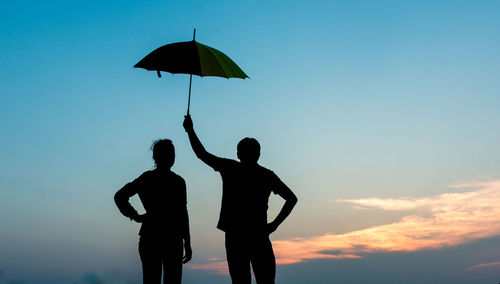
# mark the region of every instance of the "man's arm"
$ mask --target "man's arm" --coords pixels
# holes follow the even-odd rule
[[[202,144],[198,138],[194,130],[192,121],[190,115],[186,115],[183,125],[188,135],[191,146],[196,156],[201,160],[208,165],[213,168],[215,167],[219,158],[205,150],[204,146]]]
[[[289,215],[296,204],[298,200],[294,193],[280,180],[278,178],[278,182],[276,192],[279,195],[285,200],[285,203],[277,216],[273,221],[269,223],[267,228],[269,234],[273,233]]]

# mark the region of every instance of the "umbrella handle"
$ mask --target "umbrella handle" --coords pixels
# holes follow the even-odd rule
[[[192,74],[190,74],[189,89],[188,101],[187,114],[188,116],[190,113],[190,102],[191,90],[192,78]]]

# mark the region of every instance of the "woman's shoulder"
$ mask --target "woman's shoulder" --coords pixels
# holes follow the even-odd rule
[[[154,170],[150,170],[143,172],[139,177],[139,179],[147,179],[152,177],[153,175],[154,177]]]
[[[176,173],[172,171],[170,173],[172,178],[178,181],[185,182],[184,179],[185,178],[183,178],[179,175]]]

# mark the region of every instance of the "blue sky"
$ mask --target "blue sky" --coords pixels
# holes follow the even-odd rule
[[[211,265],[224,260],[223,234],[215,229],[220,199],[220,176],[195,159],[181,125],[187,102],[188,76],[166,74],[159,80],[154,73],[132,68],[145,54],[166,43],[191,40],[193,27],[197,29],[197,40],[225,52],[250,76],[248,80],[193,77],[191,112],[195,126],[207,149],[219,156],[236,158],[236,143],[245,136],[256,137],[262,144],[261,164],[274,170],[300,198],[296,210],[273,236],[273,241],[285,247],[294,237],[309,245],[334,235],[324,250],[334,250],[361,258],[324,259],[321,253],[310,259],[278,266],[279,283],[294,283],[293,271],[316,278],[315,283],[330,283],[337,275],[344,283],[365,281],[346,272],[363,270],[383,264],[393,269],[372,271],[372,282],[387,283],[387,279],[413,278],[417,282],[429,282],[426,275],[439,271],[436,282],[491,283],[499,280],[500,259],[497,252],[500,220],[493,217],[497,211],[500,172],[499,135],[500,77],[500,3],[493,1],[285,1],[264,2],[204,1],[27,1],[5,3],[0,13],[0,150],[0,227],[0,282],[43,283],[91,282],[96,279],[112,283],[133,283],[140,278],[140,265],[136,249],[138,226],[119,215],[111,197],[121,186],[152,167],[150,143],[160,137],[171,138],[176,146],[177,160],[173,170],[186,179],[194,250],[193,266],[185,269],[186,283],[229,281],[227,275],[218,275]],[[406,241],[384,248],[376,247],[357,250],[340,244],[354,236],[365,236],[368,229],[405,227],[410,219],[436,225],[443,216],[464,225],[456,235],[433,226],[433,243],[415,245],[418,230]],[[271,199],[271,215],[276,213],[282,202],[276,198]],[[442,259],[432,267],[423,264],[427,259]],[[450,195],[464,202],[455,204]],[[467,203],[475,206],[461,212]],[[452,215],[456,211],[473,215]],[[297,259],[292,254],[281,259]]]

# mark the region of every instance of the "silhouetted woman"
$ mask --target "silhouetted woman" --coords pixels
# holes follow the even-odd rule
[[[182,264],[188,262],[192,256],[190,240],[188,214],[187,209],[186,186],[183,178],[171,171],[175,158],[175,151],[171,140],[161,139],[152,144],[153,156],[156,166],[155,170],[147,171],[133,181],[127,184],[116,193],[114,199],[121,213],[132,220],[142,224],[140,231],[139,252],[142,263],[144,284],[153,284],[161,283],[162,267],[164,272],[163,277],[163,283],[181,283],[182,273]],[[129,202],[129,198],[137,193],[147,213],[139,215]],[[186,253],[183,258],[184,248]]]

